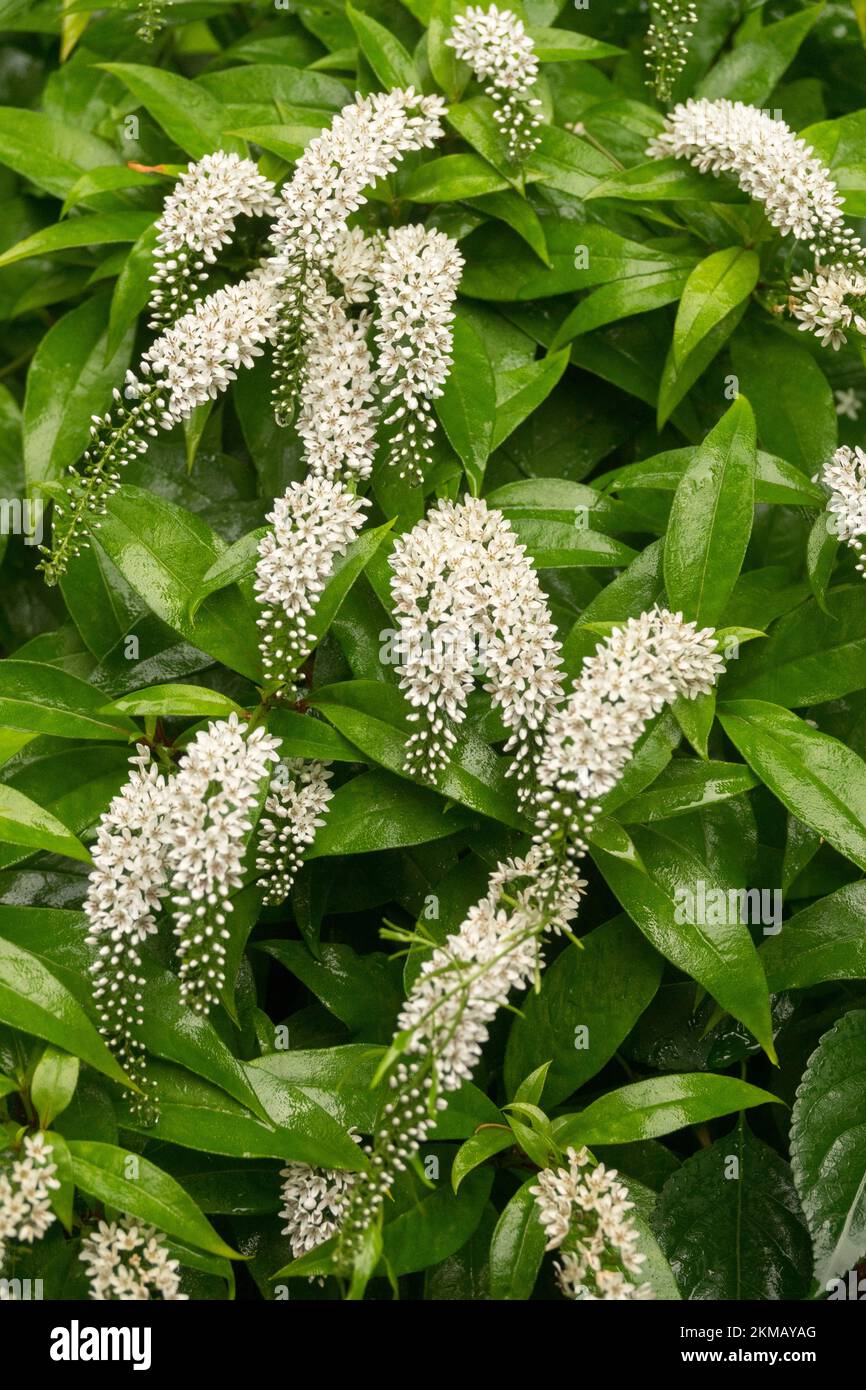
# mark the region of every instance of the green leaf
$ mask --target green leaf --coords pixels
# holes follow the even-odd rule
[[[735,1112],[767,1103],[781,1104],[778,1098],[766,1091],[733,1077],[696,1073],[678,1075],[666,1075],[635,1083],[607,1093],[577,1115],[564,1116],[554,1122],[554,1131],[559,1145],[590,1146],[599,1144],[626,1143],[655,1138]]]
[[[467,200],[469,206],[490,217],[497,218],[513,229],[526,243],[546,266],[551,265],[542,223],[538,215],[528,202],[512,189],[500,191]]]
[[[508,1093],[512,1095],[520,1078],[545,1061],[552,1061],[543,1092],[548,1108],[560,1103],[594,1076],[607,1064],[654,996],[661,979],[663,961],[623,914],[583,936],[580,949],[568,945],[544,972],[539,990],[527,996],[510,1031],[505,1060],[505,1082]]]
[[[829,614],[827,603],[827,590],[831,577],[839,545],[838,537],[832,528],[830,514],[823,510],[815,520],[809,535],[806,554],[807,572],[810,586],[818,604],[824,612]]]
[[[530,1189],[537,1181],[533,1176],[511,1198],[500,1215],[491,1243],[490,1252],[490,1297],[497,1300],[526,1300],[531,1297],[544,1256],[547,1236],[539,1221],[537,1203]]]
[[[553,341],[553,347],[559,347],[575,338],[605,325],[636,314],[642,314],[680,300],[684,292],[690,269],[690,262],[680,265],[658,267],[643,274],[636,274],[602,286],[591,293],[572,310],[558,330]]]
[[[129,718],[121,714],[108,715],[104,713],[104,697],[91,685],[57,667],[36,662],[7,659],[0,664],[0,726],[69,738],[95,740],[128,741],[137,730]]]
[[[724,686],[725,697],[763,700],[789,708],[809,706],[836,699],[860,689],[866,684],[866,590],[859,580],[855,585],[833,590],[823,607],[813,598],[776,622],[767,640],[742,654],[736,665],[732,664]]]
[[[437,415],[453,448],[463,462],[473,495],[479,496],[487,459],[493,446],[494,417],[496,412],[496,386],[493,372],[482,340],[466,318],[458,316],[453,324],[453,363],[441,396],[435,401]]]
[[[227,696],[217,691],[198,686],[179,684],[164,684],[151,687],[120,698],[104,707],[104,712],[133,716],[182,717],[226,717],[232,713],[244,714],[243,708]]]
[[[357,36],[360,47],[371,68],[385,89],[413,87],[417,89],[420,85],[415,66],[399,39],[386,28],[368,15],[347,4],[346,14]]]
[[[72,1140],[68,1145],[72,1158],[75,1183],[83,1192],[128,1214],[155,1226],[159,1230],[204,1251],[231,1259],[242,1258],[225,1243],[177,1181],[143,1156],[107,1144]]]
[[[680,969],[703,985],[720,1005],[748,1027],[772,1059],[774,1055],[767,983],[746,924],[739,920],[739,912],[725,912],[725,922],[714,921],[716,914],[700,910],[695,886],[702,881],[708,891],[722,891],[727,901],[728,886],[718,882],[712,869],[695,854],[657,832],[634,827],[631,834],[639,859],[647,867],[645,872],[627,859],[615,857],[594,845],[592,853],[607,882],[622,905],[656,949]]]
[[[48,1129],[53,1121],[70,1103],[77,1087],[80,1067],[78,1058],[49,1045],[43,1053],[34,1071],[30,1087],[31,1099],[36,1109],[41,1130]]]
[[[65,1049],[107,1076],[126,1085],[130,1083],[79,1004],[63,983],[34,955],[0,936],[0,1021]]]
[[[790,64],[821,13],[822,5],[812,5],[806,9],[759,30],[756,37],[747,39],[722,56],[709,73],[698,85],[695,92],[696,97],[710,100],[721,98],[757,106],[765,103]]]
[[[46,228],[28,237],[0,255],[0,267],[33,257],[50,255],[54,252],[74,248],[120,243],[135,242],[153,222],[152,214],[145,212],[125,211],[100,213],[73,217]]]
[[[471,70],[466,62],[459,60],[447,41],[452,29],[455,16],[463,7],[462,0],[434,0],[427,33],[427,56],[433,78],[451,103],[458,101],[462,91],[471,76]]]
[[[793,1176],[812,1238],[814,1261],[814,1277],[821,1292],[834,1277],[855,1267],[866,1252],[866,1011],[854,1010],[844,1015],[822,1039],[810,1058],[799,1087],[791,1121],[791,1148]]]
[[[63,823],[37,803],[8,785],[0,785],[0,842],[25,847],[28,851],[43,850],[90,864],[90,852]]]
[[[671,157],[647,162],[611,174],[586,194],[588,200],[599,198],[614,198],[640,202],[673,201],[727,203],[743,203],[748,200],[732,180],[716,178],[685,165],[682,160]]]
[[[327,820],[306,855],[307,860],[339,854],[363,853],[425,843],[448,836],[473,823],[470,814],[457,807],[450,807],[435,794],[383,771],[375,770],[352,779],[337,790],[329,806]]]
[[[404,176],[399,185],[399,196],[410,202],[423,203],[450,202],[479,197],[508,188],[508,182],[493,166],[476,154],[466,153],[445,156],[426,162]]]
[[[848,884],[800,911],[784,922],[780,933],[769,938],[761,948],[760,954],[771,992],[776,993],[793,989],[802,989],[831,980],[866,979],[866,882]]]
[[[143,65],[122,63],[105,63],[98,66],[118,77],[175,143],[195,160],[220,148],[232,150],[237,148],[237,141],[223,139],[224,128],[229,124],[228,113],[219,100],[199,84],[166,70]]]
[[[317,690],[307,701],[315,708],[321,709],[342,735],[375,762],[402,777],[407,776],[405,769],[406,743],[412,729],[407,719],[410,709],[402,694],[393,686],[378,681],[356,680]],[[518,811],[513,783],[506,778],[504,761],[496,756],[477,736],[466,733],[460,735],[445,770],[438,777],[435,786],[441,794],[458,803],[516,828],[523,828],[524,822]]]
[[[561,378],[568,364],[569,352],[565,347],[559,352],[551,354],[540,360],[498,375],[496,382],[496,398],[495,421],[490,447],[491,451],[499,447],[518,426],[548,397]]]
[[[730,336],[742,316],[748,299],[757,284],[761,264],[757,253],[738,247],[730,247],[710,255],[692,271],[686,283],[677,314],[673,340],[663,375],[659,401],[659,425],[663,425],[691,385],[706,368]]]
[[[508,1126],[490,1126],[482,1129],[465,1141],[455,1157],[452,1167],[451,1178],[453,1190],[457,1192],[463,1180],[469,1173],[494,1156],[512,1147],[514,1143],[513,1134]]]
[[[54,119],[40,112],[14,107],[0,107],[0,162],[55,197],[64,198],[85,170],[119,161],[111,146],[85,130]]]
[[[755,501],[761,503],[795,506],[824,506],[827,497],[819,486],[813,483],[795,466],[777,457],[758,450],[755,480]],[[695,449],[686,448],[664,452],[641,462],[614,469],[605,475],[605,486],[616,492],[642,489],[675,491],[694,457]]]
[[[777,328],[747,319],[740,325],[731,341],[732,358],[740,389],[746,394],[755,412],[759,440],[765,449],[796,465],[811,478],[834,452],[837,444],[837,419],[833,393],[825,376],[809,350]]]
[[[59,479],[67,467],[77,461],[89,442],[93,415],[102,415],[111,404],[113,390],[122,378],[131,357],[133,337],[131,327],[123,333],[112,356],[107,360],[108,334],[107,324],[108,302],[104,294],[85,301],[55,322],[40,342],[29,369],[23,413],[25,471],[29,486]]]
[[[753,700],[725,701],[718,714],[725,732],[758,776],[794,815],[826,838],[841,853],[866,870],[866,766],[858,755],[835,739],[815,729],[794,714],[774,704]]]
[[[732,1132],[691,1157],[665,1182],[652,1222],[660,1245],[668,1258],[684,1300],[799,1300],[806,1297],[809,1286],[809,1239],[788,1166],[771,1147],[754,1137],[743,1119]]]
[[[425,1268],[446,1258],[464,1245],[476,1228],[488,1199],[493,1174],[486,1170],[479,1170],[469,1174],[456,1195],[445,1181],[438,1182],[433,1190],[417,1194],[406,1204],[406,1209],[385,1224],[383,1231],[383,1263],[393,1276],[397,1277]]]
[[[252,577],[255,573],[259,557],[259,543],[271,528],[267,526],[261,526],[241,537],[221,552],[202,578],[190,605],[190,617],[194,618],[199,608],[206,598],[224,588]]]
[[[107,500],[107,514],[101,517],[94,537],[134,590],[161,619],[197,648],[254,680],[259,677],[260,664],[253,608],[234,589],[206,599],[192,619],[188,614],[203,578],[225,547],[200,517],[150,492],[125,484]]]
[[[527,31],[531,39],[537,59],[541,62],[589,61],[622,55],[624,50],[602,41],[565,29],[558,28],[529,26]]]
[[[702,626],[717,626],[737,579],[746,552],[752,528],[756,463],[755,420],[748,402],[740,396],[696,452],[675,493],[666,540],[664,564],[665,583],[671,606]]]
[[[706,760],[702,762],[681,758],[669,763],[650,787],[620,807],[617,818],[626,825],[634,823],[644,824],[677,816],[741,795],[760,783],[750,770],[741,764]],[[688,709],[693,702],[684,702]]]

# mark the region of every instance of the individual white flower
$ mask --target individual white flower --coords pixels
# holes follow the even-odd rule
[[[303,858],[304,849],[313,843],[317,831],[324,823],[325,814],[333,793],[328,784],[332,775],[326,763],[295,759],[280,763],[272,780],[259,825],[256,868],[261,876],[258,881],[264,892],[264,905],[278,905],[288,897]]]
[[[866,276],[844,265],[823,266],[817,263],[814,273],[807,270],[791,280],[790,313],[800,322],[800,331],[812,332],[824,346],[831,346],[836,351],[847,342],[846,331],[853,326],[860,335],[866,335],[866,318],[849,303],[849,299],[861,301],[866,293]]]
[[[646,37],[645,52],[653,86],[658,97],[664,102],[669,98],[675,81],[686,65],[689,51],[689,41],[693,36],[698,17],[695,4],[688,0],[651,0],[650,7],[651,22]]]
[[[313,475],[301,482],[293,482],[268,516],[272,529],[260,540],[255,582],[256,596],[263,609],[257,625],[262,629],[262,659],[267,682],[279,688],[291,683],[297,659],[306,653],[310,640],[307,624],[333,570],[335,558],[343,554],[362,528],[367,499],[359,498],[341,483]]]
[[[158,328],[170,323],[189,309],[208,273],[206,267],[215,263],[219,253],[231,240],[238,218],[275,214],[279,203],[274,184],[260,173],[253,162],[236,154],[217,151],[188,166],[165,201],[162,214],[157,222],[157,243],[154,255],[153,291],[150,298],[151,327]]]
[[[375,452],[378,414],[372,356],[366,340],[370,319],[366,312],[352,319],[347,312],[345,302],[317,289],[308,296],[305,316],[306,358],[300,384],[300,408],[296,429],[304,445],[306,463],[312,474],[334,480],[363,480],[371,474]]]
[[[535,1196],[538,1218],[548,1238],[547,1249],[561,1251],[556,1273],[560,1287],[567,1298],[582,1300],[629,1300],[653,1298],[651,1286],[630,1281],[639,1279],[646,1256],[638,1251],[640,1235],[630,1214],[634,1206],[615,1169],[607,1169],[604,1164],[593,1165],[588,1149],[567,1149],[567,1166],[542,1171],[530,1192]]]
[[[836,414],[856,422],[859,418],[863,405],[863,399],[860,393],[854,388],[834,391]]]
[[[745,193],[761,202],[769,220],[781,233],[809,243],[811,249],[825,265],[862,263],[865,247],[844,221],[841,195],[826,166],[784,122],[739,101],[694,99],[677,106],[667,119],[665,130],[649,143],[648,156],[685,158],[702,172],[732,173]]]
[[[857,571],[866,575],[866,563],[863,558],[863,536],[866,532],[866,453],[859,447],[840,446],[815,480],[821,482],[829,492],[827,506],[832,531],[855,552]]]
[[[170,1258],[168,1250],[160,1243],[156,1229],[129,1217],[116,1221],[100,1221],[97,1228],[84,1238],[79,1258],[87,1265],[91,1299],[98,1301],[149,1301],[161,1298],[166,1301],[185,1301],[189,1296],[180,1292],[179,1260]]]
[[[724,668],[713,630],[683,621],[682,615],[656,608],[617,627],[585,662],[571,696],[548,719],[542,751],[538,762],[537,843],[544,844],[562,831],[567,835],[571,854],[579,856],[585,851],[584,831],[601,809],[597,802],[617,783],[647,723],[679,695],[689,699],[710,691]]]
[[[165,854],[171,881],[171,894],[182,997],[196,1012],[206,1012],[218,999],[225,982],[225,942],[231,937],[226,924],[233,907],[230,896],[242,886],[244,855],[266,780],[278,758],[279,741],[259,726],[250,733],[233,712],[227,720],[213,721],[188,744],[171,784],[171,841]]]
[[[0,1157],[0,1269],[4,1263],[7,1243],[31,1244],[42,1238],[56,1218],[51,1206],[51,1192],[58,1189],[61,1185],[55,1176],[57,1168],[53,1158],[53,1149],[42,1133],[24,1136],[22,1157]]]
[[[157,770],[145,745],[138,745],[127,781],[101,818],[92,852],[93,864],[83,907],[89,923],[88,944],[96,947],[96,957],[91,967],[100,1031],[126,1073],[144,1090],[146,1084],[144,1046],[137,1034],[144,1012],[140,946],[157,929],[154,918],[167,892],[166,853],[172,838],[168,824],[169,792],[165,777]],[[136,1098],[133,1103],[138,1107],[145,1103]]]
[[[464,262],[455,242],[445,234],[416,224],[391,229],[382,244],[374,272],[379,309],[375,339],[379,349],[379,373],[387,424],[399,426],[390,436],[391,460],[398,468],[400,476],[422,483],[435,427],[432,402],[441,395],[451,365],[453,308]]]
[[[445,41],[461,59],[468,63],[496,105],[494,116],[506,139],[509,159],[521,163],[538,146],[539,138],[535,131],[541,120],[538,110],[542,104],[533,94],[538,75],[538,62],[533,43],[522,22],[511,10],[498,8],[495,4],[485,10],[479,6],[470,6],[455,18],[451,33]]]
[[[522,793],[526,790],[545,721],[562,694],[560,649],[548,607],[535,570],[505,517],[480,499],[466,498],[459,504],[444,499],[411,531],[397,538],[390,558],[395,615],[400,625],[400,685],[413,709],[409,719],[422,727],[407,740],[406,768],[434,778],[446,765],[466,712],[466,702],[480,666],[485,685],[510,734],[505,750],[511,752]]]

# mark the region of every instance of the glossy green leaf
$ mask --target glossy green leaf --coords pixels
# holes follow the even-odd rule
[[[638,1082],[607,1093],[577,1115],[564,1116],[554,1122],[554,1130],[559,1144],[574,1146],[631,1142],[653,1138],[754,1106],[779,1102],[778,1098],[766,1091],[733,1077],[694,1073],[669,1075]]]

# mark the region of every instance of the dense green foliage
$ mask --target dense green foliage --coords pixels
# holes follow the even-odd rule
[[[660,602],[721,633],[728,667],[716,693],[676,705],[652,724],[594,833],[576,938],[551,941],[538,989],[498,1016],[474,1082],[457,1091],[385,1210],[383,1252],[366,1297],[517,1299],[558,1297],[528,1186],[568,1144],[587,1144],[630,1185],[658,1298],[819,1298],[866,1254],[866,584],[828,525],[818,473],[839,445],[861,442],[866,385],[859,334],[834,353],[786,314],[787,283],[809,260],[732,181],[645,153],[665,116],[645,78],[646,7],[635,0],[522,0],[540,60],[541,141],[522,172],[508,164],[488,101],[446,44],[456,0],[292,0],[291,5],[177,0],[149,45],[132,0],[0,0],[0,317],[0,491],[5,502],[0,612],[0,1128],[11,1151],[25,1127],[49,1131],[61,1182],[49,1233],[8,1258],[0,1274],[44,1279],[45,1297],[88,1297],[79,1241],[102,1211],[127,1213],[164,1233],[190,1298],[339,1298],[340,1281],[293,1278],[279,1211],[283,1163],[352,1166],[351,1128],[370,1134],[382,1093],[371,1084],[419,959],[397,939],[416,925],[440,942],[484,893],[490,869],[522,845],[529,827],[505,772],[504,729],[482,690],[473,693],[451,766],[437,786],[404,773],[407,707],[382,646],[393,627],[388,549],[438,497],[483,496],[507,518],[538,567],[572,678],[611,626]],[[263,704],[252,574],[266,513],[305,466],[296,429],[273,423],[268,355],[129,466],[89,547],[51,588],[36,567],[60,484],[87,446],[90,424],[153,340],[146,313],[156,217],[178,171],[216,148],[250,155],[276,183],[352,94],[412,85],[448,100],[447,136],[377,186],[355,220],[369,230],[420,220],[458,240],[464,260],[450,372],[424,488],[396,479],[383,447],[372,477],[370,519],[318,605],[303,701]],[[159,1118],[130,1107],[119,1065],[97,1032],[83,907],[94,828],[124,780],[135,734],[173,756],[203,720],[253,710],[290,756],[331,760],[336,794],[286,905],[263,908],[251,865],[232,914],[228,986],[209,1018],[183,1006],[167,923],[144,949],[145,1040]],[[866,215],[866,5],[700,0],[698,25],[671,99],[726,97],[779,113],[829,165],[851,219]],[[265,229],[250,221],[221,258],[214,285],[240,275],[262,250]],[[752,888],[749,923],[720,905]]]

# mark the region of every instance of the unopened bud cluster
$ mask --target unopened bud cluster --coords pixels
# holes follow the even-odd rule
[[[669,100],[675,81],[687,64],[690,43],[698,18],[695,4],[688,0],[651,0],[650,7],[651,22],[647,32],[645,50],[651,81],[657,96],[663,101]]]

